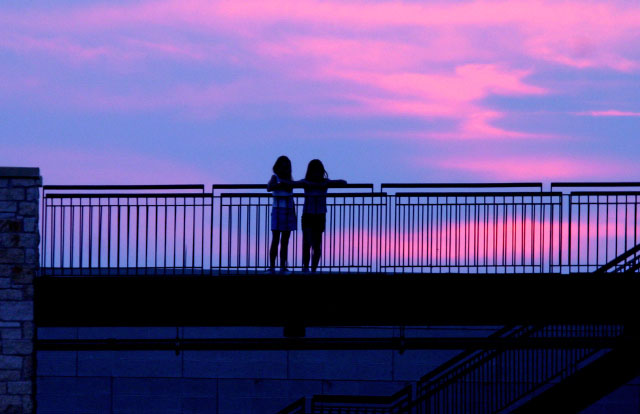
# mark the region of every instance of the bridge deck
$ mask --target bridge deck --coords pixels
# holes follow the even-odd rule
[[[41,276],[35,279],[35,319],[38,326],[262,326],[451,325],[496,325],[538,323],[622,323],[635,321],[640,277],[626,274],[574,274],[570,275],[544,274],[467,275],[441,274],[338,274],[292,275],[244,274],[240,273],[232,275],[189,275],[54,277]]]

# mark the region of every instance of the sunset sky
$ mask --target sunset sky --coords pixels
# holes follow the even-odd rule
[[[589,0],[377,1],[319,0],[159,0],[91,2],[84,0],[32,1],[3,0],[0,9],[0,166],[40,166],[45,184],[212,183],[267,182],[275,157],[286,153],[293,161],[294,177],[301,177],[310,158],[321,158],[332,177],[357,182],[388,182],[608,180],[640,180],[640,3],[636,0],[596,1]]]

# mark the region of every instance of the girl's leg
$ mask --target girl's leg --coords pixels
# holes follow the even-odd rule
[[[270,248],[270,268],[271,270],[275,270],[277,254],[278,254],[278,246],[280,239],[280,231],[272,230],[272,240]]]
[[[313,251],[312,266],[312,271],[316,271],[321,257],[322,251],[322,232],[317,229],[312,232],[311,238],[311,247]]]
[[[287,265],[288,247],[289,240],[291,232],[292,231],[282,231],[282,236],[280,246],[280,266],[282,270],[285,270]]]
[[[307,271],[309,267],[312,245],[310,235],[311,232],[307,229],[303,229],[303,233],[302,262],[303,271]]]

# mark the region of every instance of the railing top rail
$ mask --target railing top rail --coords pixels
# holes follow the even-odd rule
[[[562,196],[562,192],[532,192],[534,191],[526,192],[483,192],[479,191],[477,192],[400,192],[393,194],[397,197],[499,197],[533,196],[538,197],[545,196],[558,197]]]
[[[588,196],[609,195],[631,195],[636,196],[640,195],[640,191],[574,191],[570,192],[570,196]]]
[[[432,381],[436,376],[438,376],[452,367],[456,367],[459,362],[477,353],[477,350],[467,350],[458,354],[444,363],[424,375],[419,379],[418,383],[421,384]],[[510,332],[514,329],[514,326],[508,325],[510,326],[505,326],[499,329],[487,337],[491,338],[497,338],[502,336]]]
[[[325,195],[328,197],[338,198],[343,197],[365,197],[369,198],[374,197],[383,197],[388,194],[384,192],[346,192],[342,193],[338,192],[333,193],[329,192]],[[274,196],[270,193],[220,193],[219,197],[252,197],[269,198]],[[306,195],[301,192],[294,192],[292,196],[302,198],[309,196],[310,197],[318,197],[318,195]]]
[[[64,199],[87,198],[97,199],[116,198],[208,198],[213,195],[210,193],[49,193],[44,195],[44,198],[49,199]]]
[[[61,190],[66,191],[89,190],[165,190],[199,190],[204,191],[206,185],[200,184],[169,184],[167,185],[44,185],[42,190]]]
[[[551,188],[558,187],[564,187],[566,188],[571,187],[613,187],[640,187],[640,182],[551,182]]]
[[[216,190],[237,190],[262,189],[267,190],[267,184],[212,184],[212,191],[214,194]],[[350,183],[346,184],[333,186],[330,188],[365,189],[374,190],[374,184],[368,183]],[[301,188],[301,186],[294,186],[294,188]]]
[[[265,189],[266,191],[267,185],[268,184],[213,184],[212,186],[212,190],[229,189]]]
[[[462,189],[467,188],[539,188],[541,192],[542,190],[543,183],[533,182],[512,182],[508,183],[381,183],[381,189],[388,188],[393,188],[397,189],[404,188],[436,188],[440,189],[447,188],[458,188]]]

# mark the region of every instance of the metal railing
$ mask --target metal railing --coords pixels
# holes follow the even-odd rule
[[[593,358],[607,351],[599,348],[523,348],[482,350],[468,353],[442,369],[424,376],[417,384],[417,394],[412,406],[417,414],[430,413],[496,413],[507,408],[555,383],[559,382],[570,376]],[[623,325],[548,325],[538,327],[532,326],[510,327],[498,332],[502,338],[616,338],[623,334]]]
[[[543,191],[542,183],[471,184],[382,184],[378,193],[372,184],[352,184],[327,193],[327,218],[320,272],[463,273],[564,273],[596,271],[638,244],[640,199],[640,183],[553,183],[550,191]],[[41,265],[44,274],[184,274],[254,272],[266,270],[269,265],[271,195],[264,184],[213,185],[210,194],[203,185],[160,186],[43,186],[41,221]],[[288,267],[294,270],[301,268],[302,234],[300,224],[292,234],[288,251]],[[305,196],[301,191],[294,196],[296,219],[300,219]],[[625,271],[639,271],[634,261]]]
[[[512,409],[567,378],[609,351],[596,345],[592,347],[569,346],[529,347],[512,347],[470,350],[462,352],[441,366],[422,377],[414,386],[409,385],[390,396],[315,395],[311,399],[311,405],[304,396],[277,414],[299,413],[318,414],[330,413],[337,414],[366,413],[402,414],[471,413],[496,413]],[[537,340],[554,339],[619,339],[624,333],[624,327],[620,325],[547,325],[543,326],[508,326],[497,331],[489,337],[506,341],[532,338]]]
[[[263,270],[269,266],[269,249],[271,237],[270,224],[270,213],[273,200],[271,194],[266,193],[266,185],[241,186],[231,185],[218,185],[213,187],[213,207],[216,223],[212,223],[212,234],[214,238],[211,243],[213,251],[211,267],[223,271],[256,271]],[[373,184],[348,184],[327,195],[326,229],[322,241],[322,254],[320,268],[325,271],[340,271],[371,272],[376,270],[376,257],[380,255],[381,243],[377,236],[386,208],[387,198],[386,194],[373,192]],[[289,269],[298,269],[302,267],[301,260],[302,242],[301,231],[294,231],[289,242],[288,265]],[[293,195],[295,210],[295,219],[301,218],[305,195],[300,192]],[[261,193],[253,193],[242,192],[248,188],[265,190]],[[357,189],[370,191],[352,192]],[[240,192],[227,192],[233,189]],[[220,190],[228,191],[216,194]]]
[[[380,267],[395,272],[468,273],[547,273],[559,260],[559,236],[553,225],[561,215],[562,193],[542,193],[542,184],[534,183],[497,184],[499,190],[487,191],[494,185],[484,184],[383,184],[382,188],[387,191],[393,188],[415,190],[411,192],[396,192],[390,203],[393,207],[388,210],[387,243],[392,246]]]

